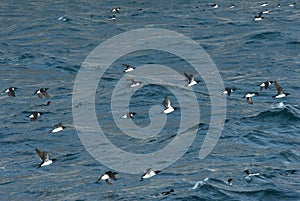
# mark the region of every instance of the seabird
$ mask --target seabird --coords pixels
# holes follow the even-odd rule
[[[259,173],[250,173],[248,169],[244,171],[247,175],[246,174],[245,180],[249,182],[252,180],[251,177],[258,176],[261,174]]]
[[[39,105],[42,106],[49,106],[51,102],[52,101],[47,101],[46,103]]]
[[[30,116],[29,114],[29,118],[32,120],[30,121],[36,121],[38,117],[42,115],[44,113],[40,112],[33,112]]]
[[[262,11],[262,14],[268,14],[269,12],[269,10],[267,9],[264,11]]]
[[[194,76],[195,75],[185,73],[184,74],[186,77],[188,81],[188,85],[186,86],[191,86],[195,85],[200,81],[195,81]]]
[[[147,179],[152,177],[161,172],[162,171],[156,170],[158,171],[155,171],[150,168],[149,168],[145,170],[145,172],[141,177],[140,181],[143,181],[143,179]]]
[[[128,64],[122,64],[125,68],[123,72],[125,72],[125,73],[133,71],[133,70],[136,68]]]
[[[106,172],[100,176],[98,180],[96,182],[103,180],[108,184],[112,185],[110,184],[112,184],[111,180],[116,180],[116,179],[115,175],[118,174],[118,173],[110,171],[108,171]]]
[[[226,181],[224,182],[230,186],[232,186],[232,182],[233,180],[234,179],[230,178]]]
[[[57,160],[55,159],[50,159],[50,155],[47,152],[43,151],[40,150],[36,148],[35,150],[42,162],[38,165],[38,168],[44,166],[50,165],[51,164],[55,161]]]
[[[214,8],[218,8],[219,6],[216,4],[211,4],[210,7]]]
[[[233,8],[237,7],[233,4],[229,6],[229,8]]]
[[[260,84],[256,86],[260,86],[260,90],[264,89],[263,88],[267,89],[272,83],[273,85],[273,81],[267,81],[263,82]]]
[[[129,119],[134,117],[134,115],[138,114],[135,112],[130,112],[128,113],[127,113],[121,116],[122,119]]]
[[[259,94],[258,92],[249,92],[245,94],[242,98],[246,98],[248,103],[251,104],[253,104],[252,99],[252,97]]]
[[[39,98],[44,98],[42,97],[50,98],[49,94],[46,92],[48,89],[49,88],[39,88],[41,89],[36,90],[34,94],[33,95],[37,94]]]
[[[274,85],[277,91],[277,95],[271,96],[274,98],[282,98],[288,95],[290,95],[290,93],[284,93],[283,88],[276,82],[278,81],[274,81]]]
[[[111,12],[116,13],[118,13],[119,15],[121,8],[119,7],[115,7],[117,8],[113,8],[111,11]]]
[[[264,12],[259,12],[259,14],[255,16],[253,20],[256,21],[260,21],[264,19],[263,15],[262,17],[263,13]]]
[[[66,127],[67,126],[63,126],[62,123],[59,123],[55,125],[54,124],[53,129],[48,133],[56,133],[61,131],[65,129]]]
[[[2,92],[5,93],[7,93],[8,97],[9,96],[15,97],[15,90],[19,88],[16,87],[10,87],[6,89]]]
[[[222,93],[225,94],[227,94],[229,97],[231,93],[235,91],[235,88],[230,88],[226,87]]]
[[[171,106],[171,103],[168,97],[166,96],[164,99],[163,104],[165,108],[166,109],[162,112],[166,114],[173,112],[176,108]]]
[[[71,19],[65,16],[62,16],[57,19],[60,21],[62,21],[66,22],[71,20]]]
[[[173,191],[174,193],[174,189],[169,189],[171,190],[160,193],[163,195],[168,195],[172,193]]]
[[[261,7],[264,7],[268,5],[268,3],[266,2],[262,4],[261,3]]]
[[[132,88],[135,87],[139,86],[143,83],[140,81],[136,81],[133,79],[129,79],[127,80],[131,81],[131,86]]]
[[[297,4],[295,2],[291,4],[288,5],[291,7],[293,7]]]

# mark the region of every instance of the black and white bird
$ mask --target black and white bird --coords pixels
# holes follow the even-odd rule
[[[251,172],[247,169],[244,171],[246,174],[245,180],[249,182],[253,179],[251,178],[255,176],[260,176],[260,173],[249,173]]]
[[[227,181],[225,181],[226,184],[230,186],[232,186],[232,182],[233,180],[234,179],[231,178],[227,179]]]
[[[137,81],[133,79],[129,79],[127,80],[131,81],[131,85],[129,85],[133,88],[141,85],[143,83],[141,81]]]
[[[258,92],[249,92],[245,94],[242,98],[246,98],[247,99],[247,103],[249,104],[253,104],[252,97],[259,94]]]
[[[150,168],[149,168],[145,170],[145,172],[141,177],[140,181],[143,181],[143,179],[147,179],[152,177],[156,175],[162,171],[156,170],[158,171],[155,171]]]
[[[29,114],[29,118],[32,120],[30,121],[36,121],[38,117],[39,117],[44,113],[40,112],[33,112],[30,116]]]
[[[185,73],[184,74],[186,77],[188,81],[188,82],[187,86],[191,86],[195,85],[200,81],[195,81],[194,75]]]
[[[57,123],[59,124],[54,125],[52,130],[48,132],[51,133],[56,133],[61,131],[65,129],[66,127],[67,126],[63,126],[62,123]]]
[[[230,88],[226,87],[222,93],[224,94],[228,94],[226,95],[231,96],[229,95],[237,89],[234,88]]]
[[[115,7],[117,8],[113,8],[111,11],[111,12],[116,13],[118,13],[119,14],[121,10],[121,8],[119,7]]]
[[[170,189],[169,191],[165,191],[160,194],[164,195],[168,195],[172,193],[173,191],[174,193],[174,189]]]
[[[263,7],[268,6],[268,3],[266,2],[263,3],[259,6]]]
[[[276,82],[278,81],[274,81],[274,85],[277,91],[277,95],[271,96],[274,98],[282,98],[288,95],[290,95],[290,93],[286,93],[284,92],[282,87]]]
[[[6,89],[2,92],[5,93],[7,93],[8,96],[15,97],[16,95],[15,94],[15,90],[19,88],[16,87],[10,87]]]
[[[50,159],[50,155],[47,152],[43,151],[40,150],[36,148],[35,150],[39,157],[41,161],[42,162],[38,165],[38,169],[40,167],[46,166],[51,164],[58,159]]]
[[[267,81],[263,82],[256,86],[260,86],[260,90],[264,89],[262,88],[268,89],[271,84],[273,84],[273,81]]]
[[[218,8],[219,7],[218,4],[210,4],[209,6],[212,8]]]
[[[39,98],[44,98],[42,97],[50,98],[50,96],[46,91],[49,89],[47,88],[41,88],[37,90],[36,90],[34,94],[33,95],[37,94]]]
[[[163,104],[165,108],[165,111],[164,109],[163,113],[168,114],[172,112],[176,109],[178,108],[176,108],[171,106],[171,103],[168,97],[166,96],[164,99]]]
[[[260,21],[264,19],[263,15],[262,17],[263,13],[264,12],[259,12],[258,15],[255,16],[253,20],[256,21]]]
[[[125,72],[125,73],[133,71],[133,70],[136,68],[128,64],[122,64],[125,68],[123,72]]]
[[[128,112],[130,113],[126,113],[120,117],[123,119],[129,119],[134,117],[137,113],[135,112]]]
[[[106,172],[99,177],[99,179],[95,182],[98,182],[102,180],[106,182],[106,183],[111,185],[112,184],[111,180],[116,180],[116,179],[115,175],[119,173],[116,172],[108,171]]]

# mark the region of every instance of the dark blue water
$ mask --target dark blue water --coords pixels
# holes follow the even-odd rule
[[[0,6],[0,70],[0,85],[2,90],[12,86],[17,88],[15,97],[9,97],[5,94],[1,95],[0,127],[1,149],[0,172],[0,200],[300,200],[299,170],[300,166],[300,102],[300,46],[299,5],[289,6],[293,1],[286,0],[271,2],[265,8],[259,5],[265,1],[238,1],[235,8],[228,8],[234,1],[216,1],[220,8],[214,9],[208,6],[212,1],[200,1],[177,2],[131,1],[51,1],[47,2],[33,1],[1,1]],[[195,91],[200,108],[201,122],[192,129],[198,129],[194,142],[180,159],[151,179],[139,182],[140,174],[119,173],[111,186],[103,182],[95,183],[99,176],[110,168],[100,163],[90,155],[81,142],[74,126],[72,111],[72,98],[74,81],[82,63],[92,50],[104,41],[118,34],[138,28],[164,28],[183,34],[200,44],[216,64],[225,86],[238,88],[227,100],[227,109],[225,125],[218,143],[211,153],[204,159],[199,159],[199,148],[209,127],[210,107],[208,91],[200,75],[195,76],[203,82],[190,88]],[[146,64],[157,64],[169,66],[181,73],[192,70],[190,66],[180,58],[154,51],[141,51],[123,57],[113,63],[112,68],[108,70],[99,83],[96,98],[96,111],[99,122],[107,136],[115,145],[131,153],[145,153],[159,150],[167,145],[175,137],[180,121],[180,109],[169,115],[166,126],[157,137],[144,140],[137,140],[122,134],[115,124],[111,113],[110,98],[114,86],[123,75],[122,63],[129,63],[137,67]],[[135,92],[130,103],[130,110],[139,111],[139,115],[133,120],[138,126],[144,127],[150,124],[148,110],[154,105],[160,105],[166,94],[177,107],[179,103],[169,90],[161,86],[145,86]],[[259,91],[257,84],[267,80],[276,80],[291,95],[279,100],[271,99],[276,93],[274,86],[253,98],[254,104],[250,106],[242,97],[247,91]],[[38,160],[34,147],[50,152],[51,156],[58,159],[56,163],[37,169]],[[47,107],[38,107],[47,101],[31,95],[40,87],[47,87],[52,104]],[[60,122],[69,127],[63,131],[53,135],[48,134],[52,126]],[[251,182],[245,181],[244,169],[254,172],[260,172],[261,176],[252,178]],[[270,11],[262,21],[254,22],[253,17],[266,8]],[[44,112],[36,122],[31,122],[28,116],[34,111]],[[115,7],[121,7],[121,12],[114,21],[109,19],[113,14],[110,10]],[[192,189],[195,183],[208,177],[210,179],[197,189]],[[175,192],[165,197],[159,194],[172,188]],[[233,179],[232,187],[224,183],[229,178]],[[64,15],[68,21],[57,20]],[[281,8],[275,8],[280,2]],[[189,94],[185,89],[182,94]],[[296,170],[292,175],[290,170]],[[185,83],[181,80],[178,84]]]

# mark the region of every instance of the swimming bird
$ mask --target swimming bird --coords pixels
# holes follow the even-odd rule
[[[232,4],[228,7],[231,8],[235,8],[236,7],[235,4]]]
[[[176,108],[171,106],[171,103],[168,97],[166,96],[164,99],[163,104],[165,108],[166,109],[162,112],[166,114],[173,112]]]
[[[256,86],[260,86],[260,90],[264,89],[263,88],[267,89],[272,83],[273,85],[273,81],[267,81],[263,82]]]
[[[234,88],[230,88],[226,87],[222,93],[224,94],[228,94],[226,95],[231,96],[229,95],[237,89]]]
[[[51,102],[52,101],[47,101],[46,103],[39,105],[42,106],[49,106]]]
[[[163,195],[168,195],[172,193],[173,191],[174,193],[174,189],[169,189],[171,190],[160,193]]]
[[[291,4],[288,5],[291,7],[293,7],[297,4],[295,2]]]
[[[71,19],[65,16],[62,16],[57,19],[60,21],[66,22],[71,21]]]
[[[135,87],[139,86],[143,83],[140,81],[136,81],[133,79],[129,79],[127,80],[131,81],[131,86],[132,88]]]
[[[59,123],[55,125],[54,124],[53,129],[48,133],[56,133],[61,131],[65,129],[66,127],[67,126],[63,126],[62,123]]]
[[[263,15],[262,17],[263,13],[264,12],[259,12],[259,14],[255,16],[253,20],[256,21],[260,21],[264,19]]]
[[[267,8],[266,10],[261,12],[264,14],[268,14],[269,12],[269,10]]]
[[[232,186],[232,182],[233,180],[234,179],[230,178],[226,181],[224,182],[230,186]]]
[[[125,68],[123,72],[125,72],[125,73],[133,71],[133,70],[136,68],[128,64],[122,64]]]
[[[245,180],[249,182],[253,179],[250,177],[258,176],[261,174],[259,173],[249,173],[251,172],[247,169],[244,171],[246,174]]]
[[[44,98],[42,97],[50,98],[49,94],[46,92],[48,89],[49,88],[39,88],[41,89],[36,90],[34,94],[33,95],[37,94],[39,98]]]
[[[15,94],[15,90],[19,88],[16,87],[10,87],[6,89],[2,92],[5,93],[7,93],[8,96],[15,97],[16,95]]]
[[[138,114],[135,112],[130,112],[128,113],[127,113],[121,116],[122,119],[129,119],[134,117],[134,115]]]
[[[36,121],[38,117],[42,115],[44,113],[40,112],[33,112],[30,116],[29,114],[29,118],[32,120],[30,121]]]
[[[242,98],[246,98],[248,103],[251,104],[253,104],[252,97],[259,94],[258,92],[249,92],[245,94]]]
[[[119,15],[121,8],[119,7],[115,7],[117,8],[113,8],[111,11],[111,12],[116,13],[118,13]]]
[[[58,159],[50,159],[50,155],[47,152],[43,151],[40,150],[36,148],[35,150],[42,162],[38,165],[38,168],[44,166],[50,165],[51,164]]]
[[[212,8],[216,8],[220,7],[216,4],[215,4],[208,5]]]
[[[158,171],[155,171],[150,168],[149,168],[145,170],[145,172],[141,177],[140,181],[143,181],[143,179],[147,179],[152,177],[156,175],[162,171],[156,170]]]
[[[265,1],[262,5],[261,3],[261,7],[264,7],[268,5],[267,1],[266,3]]]
[[[290,95],[290,93],[284,93],[283,88],[276,82],[278,81],[274,81],[274,85],[277,91],[277,95],[271,96],[274,98],[282,98],[288,95]]]
[[[186,86],[191,86],[195,85],[200,81],[195,81],[194,75],[185,73],[184,74],[186,77],[188,81],[188,85]]]
[[[106,172],[100,176],[98,180],[96,182],[100,181],[102,180],[106,182],[106,183],[111,185],[112,184],[111,180],[116,180],[116,179],[115,175],[119,173],[116,172],[108,171]]]

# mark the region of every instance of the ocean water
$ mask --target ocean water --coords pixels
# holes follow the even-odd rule
[[[1,155],[0,166],[0,200],[300,200],[299,170],[300,166],[300,103],[300,47],[299,4],[289,6],[293,1],[286,0],[271,2],[265,7],[261,7],[262,1],[182,1],[176,2],[167,0],[162,2],[146,1],[32,1],[6,1],[0,1],[0,37],[0,82],[1,90],[11,87],[18,87],[15,97],[8,97],[5,93],[1,94],[0,129]],[[145,85],[134,92],[128,104],[129,110],[139,112],[132,121],[141,128],[148,127],[155,118],[166,117],[160,113],[155,116],[148,115],[155,105],[160,106],[165,96],[169,97],[174,105],[180,108],[167,116],[166,125],[162,128],[151,127],[139,133],[150,137],[146,139],[136,139],[124,134],[115,122],[112,110],[118,114],[124,112],[123,108],[111,108],[112,93],[119,80],[124,76],[122,63],[128,63],[138,68],[143,65],[166,65],[181,74],[185,72],[197,73],[184,59],[170,54],[152,50],[144,50],[125,55],[114,62],[99,81],[95,101],[96,116],[104,133],[113,144],[127,152],[143,154],[157,151],[169,145],[175,137],[180,127],[182,113],[185,108],[200,108],[200,123],[188,129],[197,131],[195,138],[182,157],[164,169],[155,177],[139,182],[142,172],[119,172],[112,186],[102,182],[95,183],[99,176],[112,168],[95,159],[84,146],[77,132],[73,117],[75,111],[90,112],[83,103],[80,108],[74,107],[79,102],[72,103],[74,84],[83,62],[96,47],[112,37],[133,30],[142,28],[159,28],[174,31],[183,34],[197,43],[207,52],[216,66],[226,87],[235,87],[236,91],[227,97],[221,94],[223,88],[220,88],[220,95],[226,102],[226,117],[224,127],[218,142],[211,153],[203,159],[199,159],[199,151],[210,126],[211,113],[210,94],[204,80],[206,75],[194,74],[200,83],[192,87],[181,89],[185,85],[184,78],[178,80],[165,76],[170,80],[169,85]],[[257,85],[266,80],[276,80],[290,95],[282,99],[272,99],[276,92],[273,84],[269,89],[260,91]],[[39,160],[34,148],[47,151],[52,157],[58,159],[55,163],[38,169]],[[183,93],[185,102],[194,94],[199,104],[193,105],[183,104],[172,92]],[[50,99],[40,99],[32,94],[38,89],[43,87],[49,88]],[[253,98],[254,105],[250,105],[241,97],[249,91],[256,91],[261,93]],[[51,135],[47,134],[59,121],[68,127],[61,132]],[[253,177],[250,182],[245,180],[245,169],[260,173],[260,177]],[[123,89],[118,100],[126,100],[126,95],[130,87],[130,82],[124,82]],[[262,21],[253,21],[254,16],[266,9],[270,11]],[[35,111],[43,112],[36,122],[31,122],[28,116]],[[121,12],[112,20],[111,8],[121,7]],[[158,80],[164,79],[159,71],[150,78]],[[174,188],[174,193],[165,196],[160,193]],[[107,163],[120,166],[120,161],[113,159]],[[193,189],[194,185],[205,178],[209,179]],[[128,126],[129,134],[140,131]],[[232,186],[225,183],[228,178],[233,178]],[[38,106],[48,101],[52,103],[46,107]],[[211,3],[217,3],[219,8],[210,8]],[[152,137],[153,131],[161,130],[156,137]],[[228,8],[233,2],[237,7]],[[109,150],[102,153],[109,157]],[[59,20],[63,15],[67,21]],[[167,161],[168,155],[160,161]],[[194,54],[193,50],[185,54]],[[85,89],[88,95],[91,89]],[[275,7],[280,2],[281,8]],[[197,118],[191,114],[190,118]],[[128,157],[128,164],[132,161]]]

